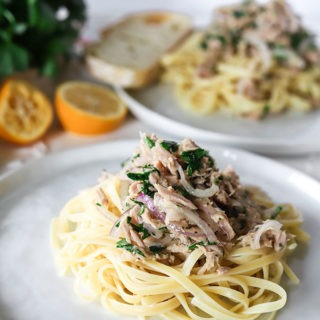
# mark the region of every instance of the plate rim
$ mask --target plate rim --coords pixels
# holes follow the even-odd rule
[[[138,147],[139,143],[139,139],[119,139],[119,140],[99,142],[83,146],[74,147],[46,154],[42,157],[31,160],[16,170],[1,178],[0,179],[0,203],[7,199],[11,191],[16,188],[16,183],[21,183],[24,177],[31,177],[35,179],[40,178],[37,174],[36,178],[33,173],[35,168],[45,167],[47,161],[55,161],[56,165],[56,171],[60,167],[66,167],[60,162],[54,160],[61,159],[65,159],[64,163],[68,162],[68,166],[72,166],[72,162],[68,156],[68,155],[76,153],[81,154],[85,154],[88,156],[82,158],[78,157],[77,165],[84,164],[104,158],[107,160],[118,156],[116,155],[128,152],[123,149],[129,150],[127,156],[130,156],[130,150]],[[320,181],[304,172],[282,163],[274,159],[245,150],[228,146],[224,146],[213,143],[201,141],[199,144],[206,149],[217,150],[217,153],[224,154],[224,158],[229,158],[225,154],[235,155],[239,158],[248,157],[262,165],[269,165],[278,167],[284,175],[292,175],[298,177],[310,185],[319,190],[320,195]],[[89,151],[106,150],[113,147],[111,157],[98,152],[87,152]],[[306,194],[310,195],[310,191]],[[318,201],[320,202],[320,197]]]
[[[257,152],[267,155],[302,155],[311,152],[316,152],[320,151],[320,146],[319,139],[315,138],[302,143],[298,143],[294,140],[260,138],[240,136],[201,129],[185,123],[174,120],[151,109],[133,97],[128,90],[121,87],[114,87],[114,90],[127,105],[130,110],[138,119],[147,124],[151,125],[160,130],[169,132],[171,134],[182,136],[179,132],[188,132],[199,140],[218,144],[228,146],[235,148],[243,148],[248,151]],[[165,128],[159,123],[165,123],[169,124]]]

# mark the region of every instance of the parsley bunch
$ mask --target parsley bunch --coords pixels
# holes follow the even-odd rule
[[[52,76],[57,74],[59,61],[61,57],[70,53],[73,44],[77,37],[86,17],[84,0],[0,0],[0,78],[11,74],[16,71],[23,71],[29,68],[37,68],[41,74],[48,76]]]

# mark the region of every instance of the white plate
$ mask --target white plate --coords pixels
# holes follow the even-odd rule
[[[147,88],[133,91],[126,91],[120,88],[116,89],[118,93],[126,103],[135,116],[142,121],[163,131],[182,137],[189,136],[195,139],[240,148],[271,155],[304,154],[308,152],[320,151],[320,110],[306,114],[296,113],[288,113],[275,117],[271,117],[261,121],[255,121],[233,117],[227,115],[215,114],[203,117],[188,113],[179,107],[177,99],[174,96],[172,86],[161,84],[156,84]]]
[[[103,168],[116,173],[120,168],[120,162],[128,157],[137,145],[137,141],[124,141],[90,146],[50,155],[44,158],[36,160],[10,176],[0,181],[0,319],[5,320],[49,320],[124,319],[124,317],[111,315],[97,303],[84,303],[73,294],[72,280],[64,277],[60,278],[56,275],[49,240],[49,226],[51,218],[57,215],[64,204],[81,189],[94,184]],[[297,206],[304,214],[306,231],[310,233],[312,238],[310,245],[306,248],[301,248],[290,260],[290,264],[301,280],[300,286],[286,285],[289,298],[287,305],[276,320],[309,319],[319,319],[320,287],[318,283],[318,265],[320,258],[319,246],[320,242],[320,184],[312,179],[294,170],[267,159],[241,151],[205,145],[222,169],[230,163],[240,175],[242,182],[261,186],[277,201],[288,201]]]

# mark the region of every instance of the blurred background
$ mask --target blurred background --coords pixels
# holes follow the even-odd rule
[[[83,62],[82,53],[85,46],[89,43],[98,39],[100,30],[109,24],[130,13],[157,9],[181,12],[191,16],[196,27],[205,27],[210,21],[213,7],[235,3],[234,0],[122,0],[67,0],[63,1],[57,0],[2,0],[0,4],[0,13],[2,27],[0,31],[0,73],[2,81],[19,71],[19,75],[36,85],[52,99],[56,86],[63,81],[74,79],[82,79],[94,81],[88,74]],[[135,120],[130,114],[122,126],[113,132],[93,137],[82,137],[64,132],[56,116],[47,133],[39,140],[32,144],[18,145],[0,140],[0,177],[18,168],[27,161],[35,157],[41,157],[47,153],[71,147],[102,141],[127,138],[137,135],[138,130],[154,131],[153,129],[142,123]],[[313,0],[288,0],[295,10],[303,19],[305,25],[320,35],[320,28],[319,19],[320,13],[318,1]],[[314,172],[316,160],[313,155],[307,154],[302,162],[298,159],[286,158],[284,162],[295,166],[309,173]],[[66,54],[68,58],[61,63],[61,54]],[[55,11],[50,10],[55,7]]]

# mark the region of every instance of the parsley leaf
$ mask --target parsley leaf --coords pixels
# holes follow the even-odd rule
[[[144,257],[145,257],[144,253],[133,245],[127,242],[126,239],[122,239],[116,243],[118,245],[115,247],[120,248],[122,248],[130,252],[131,253],[136,253]]]
[[[158,246],[150,246],[149,249],[153,254],[156,254],[164,250],[165,248],[166,247]]]
[[[150,149],[154,147],[155,146],[155,142],[147,136],[146,135],[145,140]]]
[[[273,213],[272,212],[271,219],[276,219],[279,214],[280,214],[283,209],[283,207],[281,206],[277,206]]]
[[[211,242],[209,241],[206,243],[202,241],[198,242],[197,242],[189,246],[188,249],[192,251],[193,250],[194,250],[200,246],[214,245],[218,244],[215,242]]]
[[[198,148],[198,149],[186,151],[182,152],[180,156],[188,165],[187,168],[187,172],[189,176],[191,176],[195,170],[199,170],[202,166],[201,160],[204,156],[208,155],[208,152],[205,150],[201,148]]]
[[[172,141],[169,141],[165,140],[160,143],[160,144],[163,148],[170,152],[176,152],[178,149],[178,144],[176,142]]]

